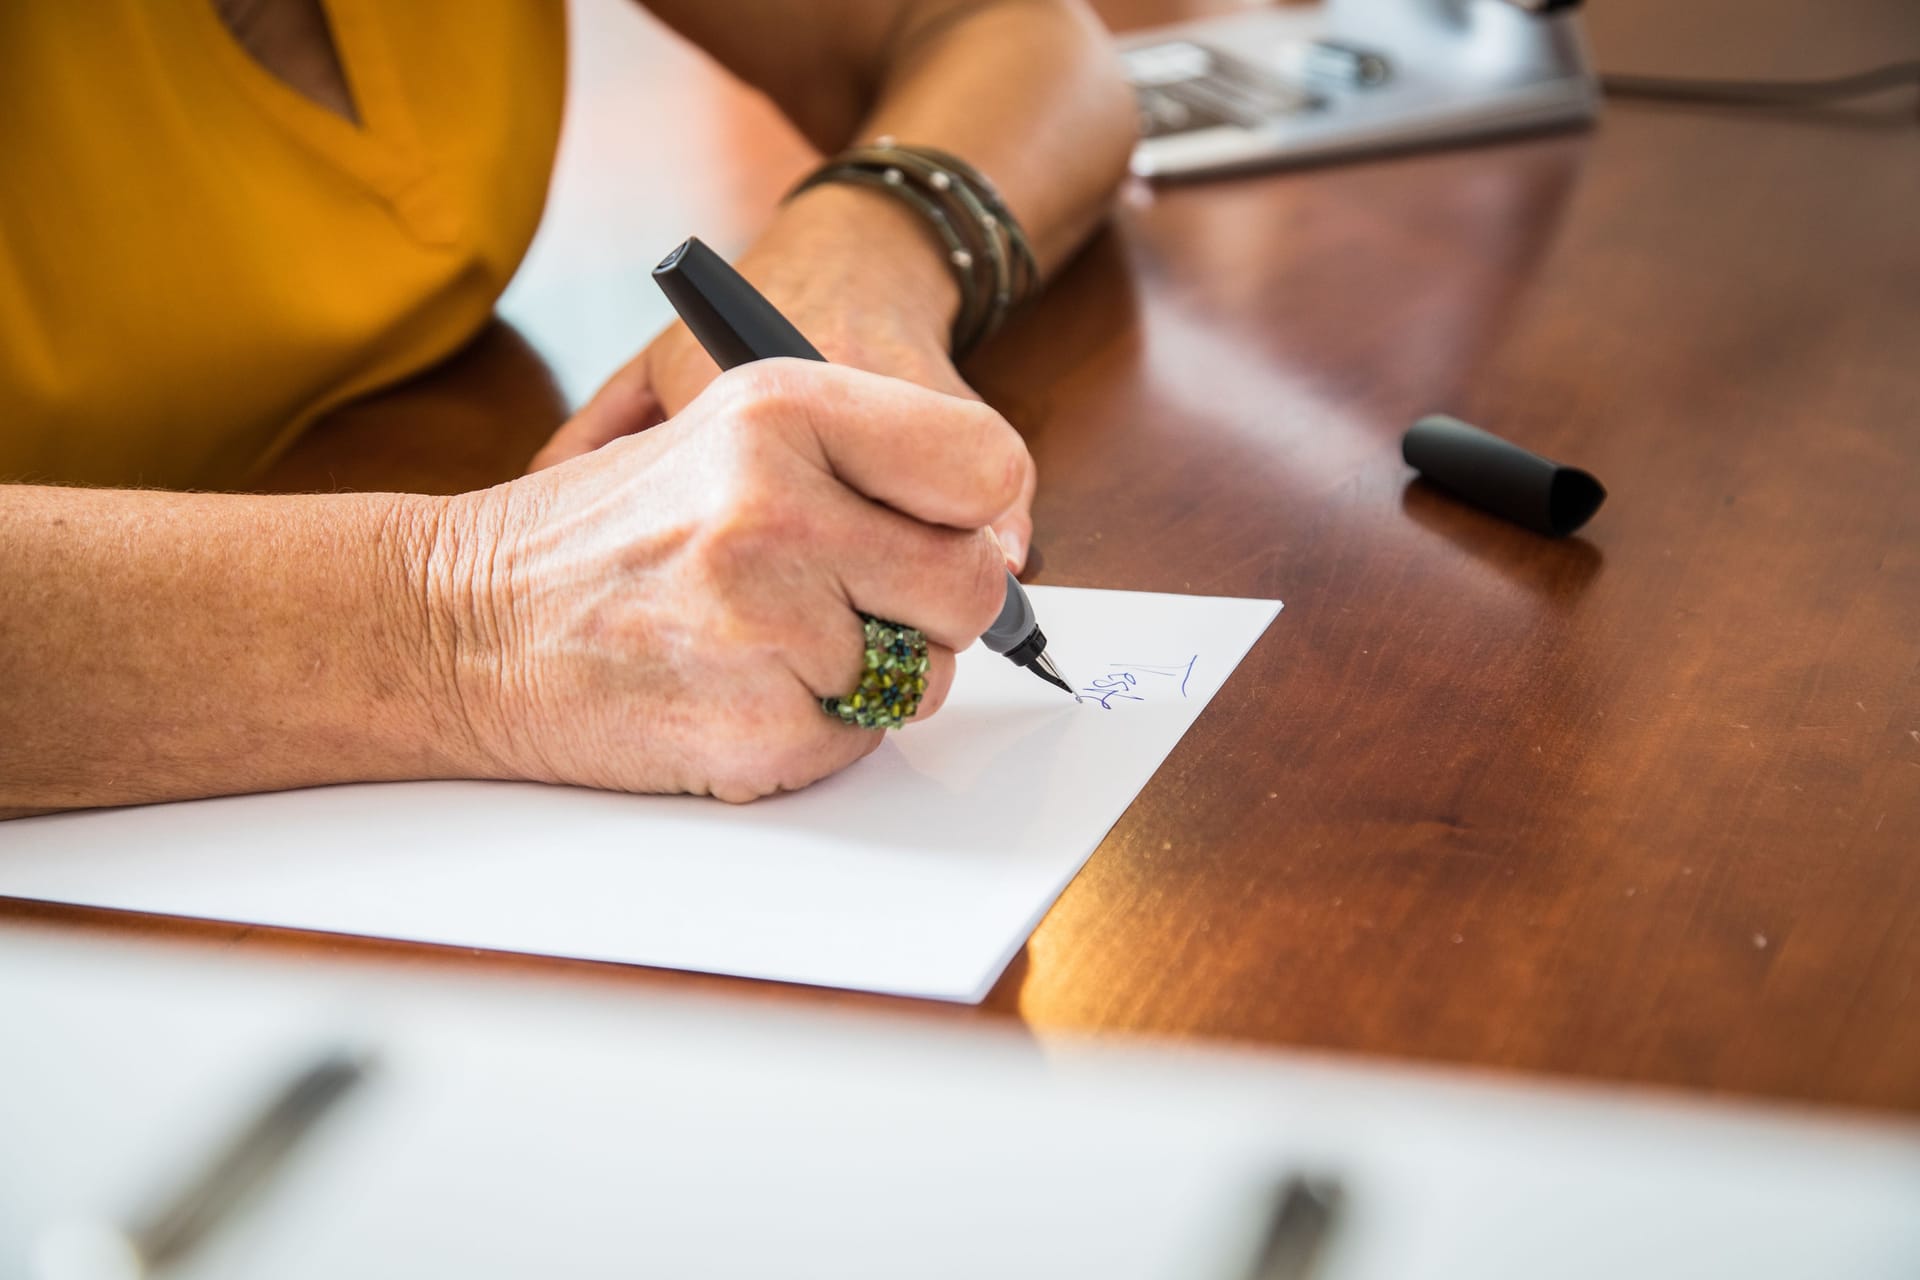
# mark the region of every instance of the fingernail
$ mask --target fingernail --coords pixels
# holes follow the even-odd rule
[[[1010,566],[1017,572],[1023,565],[1025,557],[1025,545],[1021,535],[1015,532],[1008,532],[1000,536],[1001,546]]]

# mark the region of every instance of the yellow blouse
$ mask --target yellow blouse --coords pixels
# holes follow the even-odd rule
[[[0,4],[0,480],[181,487],[240,486],[330,406],[422,370],[459,348],[484,322],[527,247],[542,210],[557,137],[564,79],[564,15],[560,0],[324,0],[359,125],[289,89],[235,41],[208,0],[31,0]]]

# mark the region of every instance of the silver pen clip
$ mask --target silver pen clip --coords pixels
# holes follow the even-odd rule
[[[1338,1219],[1345,1194],[1340,1184],[1330,1179],[1293,1175],[1285,1179],[1276,1194],[1268,1220],[1267,1231],[1254,1266],[1248,1271],[1248,1280],[1308,1280],[1316,1274]]]
[[[161,1272],[187,1256],[249,1192],[262,1185],[321,1118],[364,1077],[371,1064],[370,1054],[335,1048],[298,1072],[186,1180],[125,1224],[99,1219],[63,1222],[42,1235],[34,1251],[36,1280],[131,1280]]]

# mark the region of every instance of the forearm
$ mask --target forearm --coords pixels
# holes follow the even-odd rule
[[[438,692],[434,642],[426,601],[438,591],[433,545],[440,499],[394,495],[340,495],[269,498],[0,486],[0,818],[45,810],[145,802],[348,781],[469,775],[476,770]]]
[[[1134,111],[1106,33],[1082,6],[1060,0],[747,0],[723,6],[704,0],[653,0],[651,8],[771,97],[823,153],[886,135],[952,152],[979,169],[994,183],[1030,238],[1043,273],[1055,269],[1098,222],[1123,174],[1134,137]],[[862,280],[897,289],[889,308],[910,310],[915,321],[943,334],[959,304],[938,240],[911,211],[875,192],[832,186],[816,189],[784,206],[744,270],[783,305],[795,305],[801,276],[834,277],[837,295],[870,314],[878,287],[861,292]],[[782,273],[770,264],[783,256],[798,266]]]
[[[1026,230],[1043,273],[1050,273],[1073,251],[1103,215],[1126,166],[1135,135],[1135,111],[1105,33],[1081,7],[1044,0],[1003,0],[999,3],[915,6],[926,15],[907,25],[888,60],[876,100],[847,142],[886,135],[945,150],[963,158],[990,178]]]

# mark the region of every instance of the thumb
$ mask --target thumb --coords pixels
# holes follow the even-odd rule
[[[1037,485],[1037,470],[1030,464],[1027,468],[1020,493],[1014,504],[994,522],[991,527],[1002,548],[1010,568],[1016,575],[1023,571],[1030,551],[1033,527],[1031,508]]]

